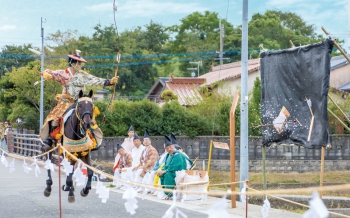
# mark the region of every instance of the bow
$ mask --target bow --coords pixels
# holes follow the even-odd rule
[[[116,56],[116,66],[114,78],[118,76],[118,72],[120,60],[121,55],[120,52],[120,42],[117,25],[116,22],[116,12],[117,10],[116,1],[114,0],[113,5],[114,21],[115,29],[117,37],[118,47],[118,52]],[[104,123],[106,115],[108,109],[109,107],[112,111],[113,109],[113,103],[115,95],[116,89],[116,82],[114,85],[113,92],[111,96],[111,98],[106,108],[102,121],[102,123]]]

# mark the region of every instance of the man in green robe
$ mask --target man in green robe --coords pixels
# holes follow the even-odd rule
[[[165,136],[165,149],[168,153],[165,158],[165,164],[161,171],[157,171],[157,175],[160,177],[161,181],[161,185],[165,188],[170,189],[174,189],[176,184],[175,179],[176,175],[176,171],[186,170],[187,168],[186,156],[184,155],[180,152],[176,150],[174,145],[170,137],[169,136]],[[162,198],[166,200],[173,196],[171,192],[165,192],[166,197]]]

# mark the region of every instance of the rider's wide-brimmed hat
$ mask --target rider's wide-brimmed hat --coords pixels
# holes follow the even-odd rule
[[[78,50],[75,50],[73,54],[72,55],[68,55],[67,54],[68,58],[75,60],[79,62],[82,62],[87,63],[87,61],[83,58],[80,56],[80,52],[82,51]]]

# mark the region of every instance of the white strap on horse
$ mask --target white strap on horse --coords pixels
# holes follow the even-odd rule
[[[83,97],[78,99],[78,103],[84,101],[92,102],[92,99],[88,97]]]

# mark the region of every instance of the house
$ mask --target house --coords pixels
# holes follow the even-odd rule
[[[226,64],[219,66],[213,66],[209,72],[199,77],[207,80],[202,86],[210,86],[220,82],[220,84],[218,87],[218,93],[222,94],[224,93],[229,94],[233,94],[241,85],[241,62],[236,62],[232,63]],[[350,66],[344,56],[336,56],[331,59],[330,83],[330,87],[341,91],[350,92]],[[248,61],[248,93],[253,89],[255,79],[258,77],[260,78],[260,59],[252,59]]]
[[[160,100],[162,91],[164,90],[166,86],[166,82],[169,81],[169,77],[159,77],[158,79],[151,88],[149,92],[147,94],[145,98],[150,100],[151,101],[158,103]]]
[[[216,66],[213,66],[209,72],[198,77],[206,80],[206,82],[200,86],[207,86],[216,89],[216,86],[212,86],[219,82],[221,83],[217,86],[217,90],[219,94],[224,94],[233,95],[236,90],[238,90],[241,85],[241,61],[237,62]],[[252,59],[248,61],[248,93],[253,89],[255,79],[258,77],[260,78],[260,59]]]
[[[105,100],[110,91],[105,89],[99,89],[101,90],[96,90],[94,93],[93,100]]]
[[[346,92],[350,92],[350,66],[345,57],[343,56],[336,56],[331,59],[331,63],[330,82],[330,87],[332,87],[338,90],[344,91]]]
[[[148,93],[146,97],[152,101],[159,103],[162,91],[169,89],[178,95],[180,104],[183,105],[192,105],[202,98],[198,91],[198,87],[209,87],[213,90],[217,90],[219,94],[224,94],[233,95],[233,93],[241,87],[241,61],[238,62],[230,63],[217,66],[213,66],[209,72],[196,78],[181,77],[177,78],[173,77],[170,78],[161,76]],[[343,56],[336,56],[331,59],[330,87],[341,92],[344,98],[346,98],[348,92],[350,92],[350,66]],[[260,78],[260,59],[252,59],[248,61],[248,92],[252,91],[254,86],[254,82],[257,77]],[[338,101],[337,96],[334,96],[336,101]],[[331,93],[331,94],[333,98],[333,93]]]
[[[181,105],[185,106],[194,105],[201,101],[202,97],[198,91],[198,87],[204,83],[206,79],[200,78],[178,77],[170,76],[172,77],[168,78],[160,77],[157,82],[153,85],[151,89],[148,93],[145,98],[149,99],[157,103],[162,103],[161,97],[161,93],[165,90],[170,90],[174,92],[178,96],[178,100]]]

